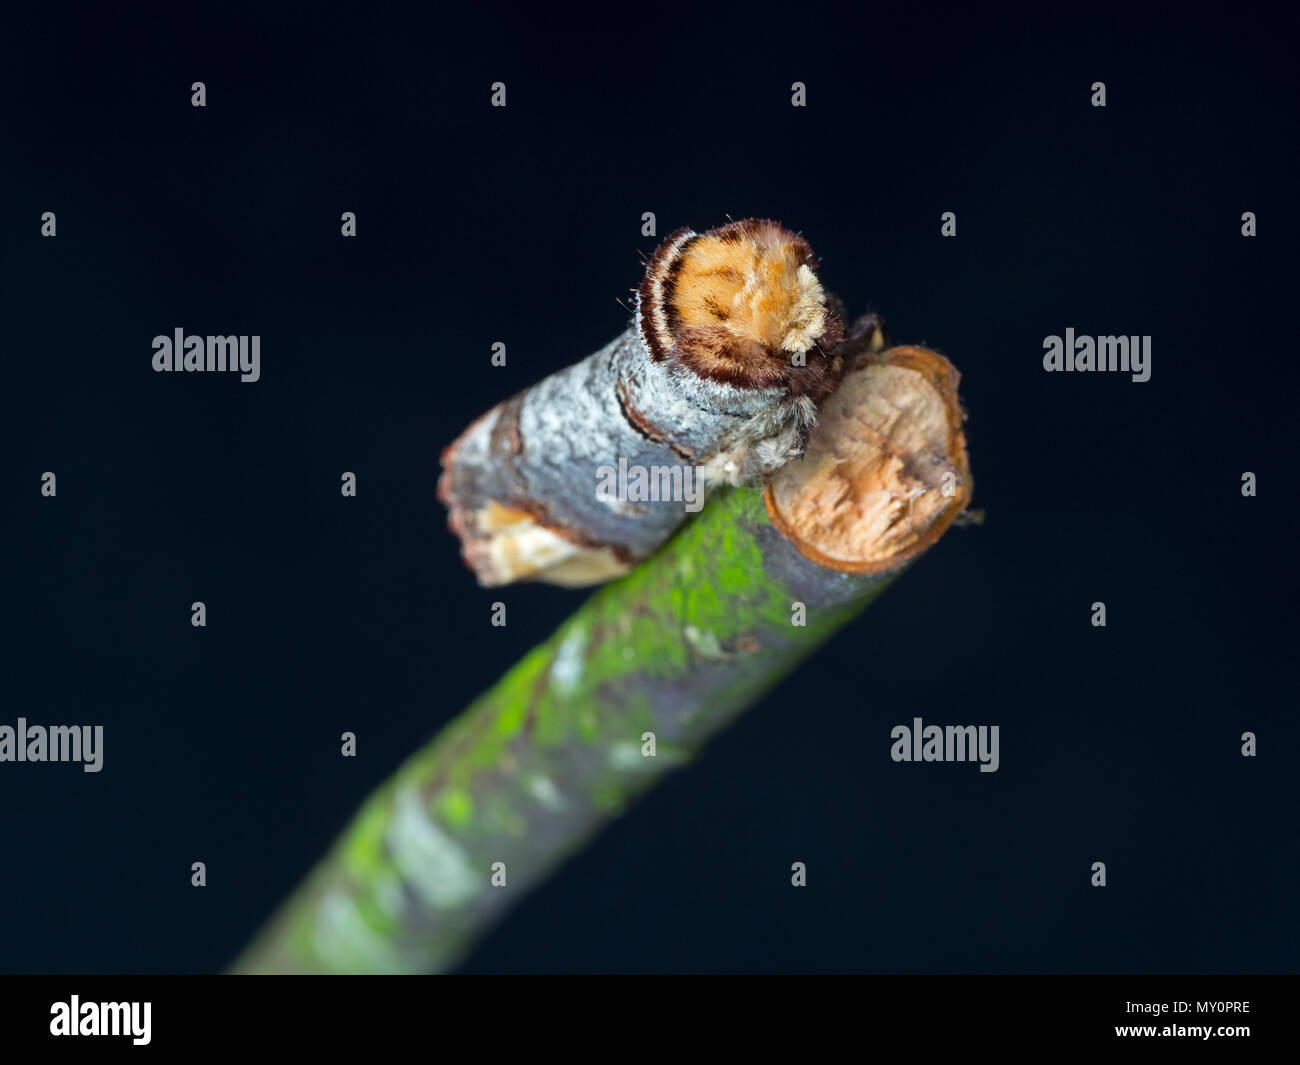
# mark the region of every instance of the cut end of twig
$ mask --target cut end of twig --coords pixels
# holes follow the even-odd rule
[[[843,336],[843,324],[832,310],[816,272],[817,261],[806,239],[771,220],[747,219],[699,234],[685,228],[670,235],[655,252],[639,291],[639,320],[642,337],[654,360],[673,359],[702,378],[747,389],[782,388],[819,398],[834,386],[837,368],[828,354]]]
[[[881,573],[903,564],[937,540],[970,502],[973,486],[963,429],[964,416],[958,396],[959,373],[944,357],[923,347],[901,346],[879,353],[862,353],[836,391],[823,402],[804,457],[785,466],[770,481],[764,495],[772,522],[805,556],[824,567],[850,573]]]

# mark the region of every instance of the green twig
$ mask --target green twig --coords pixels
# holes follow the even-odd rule
[[[452,967],[486,928],[641,792],[700,750],[707,741],[865,607],[965,507],[969,477],[926,536],[874,573],[842,572],[810,560],[772,521],[760,491],[740,488],[721,495],[662,549],[626,577],[600,590],[371,796],[318,867],[233,966],[237,972],[438,972]],[[939,355],[897,348],[899,365],[926,367],[948,405],[950,456],[967,475],[954,371]],[[890,406],[884,391],[854,420],[826,420],[850,428],[879,417],[872,441],[924,406]],[[850,468],[823,452],[812,455],[813,468]],[[930,470],[933,452],[890,469]]]
[[[684,760],[872,600],[893,576],[852,576],[821,569],[802,557],[771,525],[759,492],[749,488],[718,499],[655,557],[625,578],[600,591],[404,766],[370,799],[308,880],[234,966],[243,972],[406,972],[446,970],[464,953],[474,938],[636,795]],[[792,603],[807,606],[807,626],[792,625]],[[493,886],[493,863],[504,863],[505,886]]]

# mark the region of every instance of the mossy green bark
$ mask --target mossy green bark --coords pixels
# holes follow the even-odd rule
[[[233,967],[238,972],[426,972],[448,970],[494,921],[632,799],[686,759],[870,602],[898,574],[852,576],[824,569],[806,559],[771,525],[759,491],[741,488],[720,496],[661,550],[626,577],[602,589],[403,766],[367,801],[332,849]],[[794,624],[795,602],[805,604],[806,625]]]

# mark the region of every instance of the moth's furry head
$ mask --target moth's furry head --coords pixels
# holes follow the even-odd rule
[[[655,361],[673,360],[702,377],[747,389],[784,388],[794,394],[820,398],[832,389],[839,375],[839,361],[830,353],[843,336],[843,323],[831,309],[816,273],[817,261],[806,240],[772,220],[747,219],[699,234],[684,228],[670,235],[655,252],[639,291],[638,318],[642,338]]]

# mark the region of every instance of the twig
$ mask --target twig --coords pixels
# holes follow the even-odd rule
[[[366,803],[340,840],[234,967],[242,972],[407,972],[447,970],[517,900],[639,793],[687,758],[861,610],[966,508],[972,487],[953,369],[942,357],[920,348],[898,348],[859,360],[826,406],[803,459],[780,470],[763,493],[746,487],[723,494],[651,560],[602,590],[404,766]],[[802,604],[807,626],[794,624]]]

